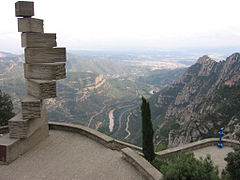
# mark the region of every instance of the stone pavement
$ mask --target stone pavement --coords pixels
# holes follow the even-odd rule
[[[94,141],[86,137],[79,134],[62,131],[51,130],[49,137],[9,165],[0,165],[0,180],[12,180],[16,179],[20,180],[25,179],[56,179],[60,180],[65,179],[82,179],[86,180],[103,179],[105,180],[110,179],[125,179],[123,180],[132,179],[130,180],[139,179],[144,179],[139,172],[134,169],[134,167],[121,158],[122,154],[117,151],[113,151]]]
[[[195,157],[199,159],[201,157],[205,158],[208,155],[206,154],[210,154],[212,161],[213,159],[214,164],[218,166],[218,167],[220,174],[225,167],[227,163],[224,159],[227,155],[229,152],[233,152],[234,151],[232,147],[228,147],[223,144],[223,148],[219,148],[216,146],[209,146],[204,148],[198,149],[193,151],[195,156]]]

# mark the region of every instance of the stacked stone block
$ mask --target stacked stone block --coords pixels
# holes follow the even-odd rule
[[[25,48],[25,53],[24,76],[26,80],[26,95],[21,103],[22,112],[17,115],[8,121],[9,127],[9,136],[2,138],[3,144],[0,138],[0,164],[3,160],[7,163],[17,158],[17,156],[23,153],[48,136],[48,124],[46,118],[46,114],[45,99],[50,98],[56,98],[56,80],[65,78],[66,76],[65,64],[66,60],[66,48],[56,48],[56,33],[44,33],[43,20],[34,18],[31,17],[34,15],[34,3],[27,1],[20,1],[15,3],[16,17],[18,17],[18,32],[21,32],[21,43],[23,48]],[[10,150],[14,146],[14,151]],[[9,141],[9,144],[5,143]]]

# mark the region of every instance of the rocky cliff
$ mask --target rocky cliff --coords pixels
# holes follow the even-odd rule
[[[236,138],[236,132],[240,130],[240,53],[235,53],[223,61],[217,62],[206,55],[198,59],[198,61],[193,65],[175,82],[149,99],[151,104],[153,124],[157,125],[155,133],[155,145],[167,144],[170,146],[176,146],[182,144],[199,140],[204,138],[217,136],[217,133],[221,127],[225,127],[225,136],[233,139]]]

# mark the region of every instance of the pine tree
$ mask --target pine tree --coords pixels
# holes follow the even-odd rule
[[[151,120],[151,115],[149,101],[148,103],[144,97],[142,97],[141,113],[142,117],[142,145],[144,157],[150,162],[151,162],[154,160],[155,156],[154,150],[153,137],[154,131],[153,133],[153,128]]]
[[[13,105],[9,95],[1,91],[1,88],[0,91],[0,126],[3,126],[8,124],[8,120],[12,118],[15,114],[12,112],[13,108]]]

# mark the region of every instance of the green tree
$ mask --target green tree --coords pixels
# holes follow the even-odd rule
[[[240,179],[240,148],[236,148],[235,147],[234,152],[232,152],[228,153],[227,157],[223,160],[227,161],[226,171],[224,171],[224,175],[228,178],[225,179],[236,180]]]
[[[1,88],[0,90],[0,126],[3,126],[8,124],[8,120],[11,118],[15,115],[12,111],[13,111],[13,105],[11,99],[9,95],[1,91]]]
[[[153,128],[151,120],[151,115],[149,101],[148,103],[144,97],[142,97],[141,113],[142,117],[142,145],[144,157],[150,162],[151,162],[154,160],[155,156],[154,150],[153,137],[154,131],[153,133]]]
[[[163,174],[164,174],[164,180],[221,180],[218,176],[218,171],[217,167],[214,167],[213,163],[210,157],[211,156],[209,156],[203,160],[204,159],[199,160],[195,158],[193,153],[180,153],[180,154],[173,158],[165,165],[164,164],[159,168],[161,169]]]

